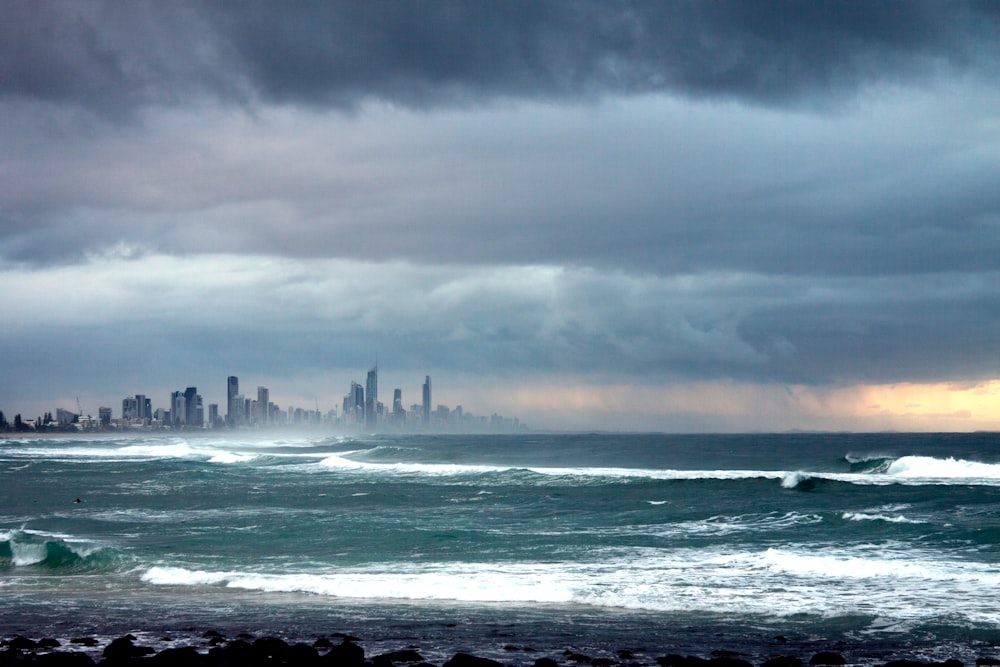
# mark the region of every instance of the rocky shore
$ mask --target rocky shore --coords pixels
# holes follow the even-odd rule
[[[19,635],[0,641],[0,667],[32,665],[64,667],[116,666],[120,665],[158,667],[259,667],[283,665],[309,667],[508,667],[514,665],[521,667],[807,667],[871,664],[867,661],[857,662],[838,652],[820,651],[807,656],[779,655],[755,663],[738,653],[717,650],[705,656],[671,654],[659,655],[642,650],[622,649],[612,652],[615,657],[594,657],[568,649],[556,655],[541,655],[529,647],[504,646],[510,660],[500,660],[459,652],[436,664],[425,659],[418,646],[408,646],[389,652],[367,655],[362,641],[356,637],[340,634],[320,638],[311,643],[289,643],[279,638],[242,635],[229,639],[211,629],[198,637],[181,639],[165,636],[156,641],[141,642],[131,633],[104,643],[92,637],[79,637],[63,640],[52,638],[33,639]],[[968,667],[956,658],[938,662],[898,659],[877,663],[878,667]],[[982,657],[975,660],[976,667],[999,667],[1000,661],[992,657]]]

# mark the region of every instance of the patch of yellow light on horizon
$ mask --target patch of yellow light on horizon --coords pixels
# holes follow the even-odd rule
[[[916,416],[962,418],[981,420],[1000,420],[1000,380],[972,384],[948,383],[879,385],[860,387],[858,393],[857,414],[885,413]]]
[[[734,416],[794,415],[818,417],[862,418],[880,415],[890,415],[904,418],[962,420],[1000,425],[1000,379],[977,383],[909,383],[815,387],[804,385],[772,385],[723,381],[687,383],[667,386],[566,384],[562,385],[525,385],[514,392],[513,401],[517,407],[565,413],[583,411],[602,413],[680,412]]]

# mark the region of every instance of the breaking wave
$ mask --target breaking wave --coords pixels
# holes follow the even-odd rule
[[[116,571],[130,566],[130,560],[119,550],[90,541],[66,535],[49,533],[22,528],[18,530],[0,531],[0,570],[10,568],[32,568],[63,573],[102,571]]]

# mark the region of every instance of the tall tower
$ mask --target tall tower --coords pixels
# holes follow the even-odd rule
[[[260,425],[265,425],[268,423],[269,411],[269,392],[268,388],[262,386],[258,386],[257,413],[257,423]]]
[[[368,372],[366,381],[365,392],[365,425],[370,428],[375,428],[376,422],[378,405],[377,390],[377,360],[376,365]]]
[[[170,394],[170,419],[173,426],[178,427],[186,423],[186,413],[185,396],[183,392],[175,391]]]
[[[422,399],[423,421],[425,426],[430,426],[431,406],[431,378],[428,374],[425,378],[425,382],[422,387]]]
[[[196,387],[188,387],[183,394],[184,398],[184,404],[185,412],[184,417],[181,423],[185,425],[201,425],[198,421],[198,417],[197,413],[199,396],[198,396]]]
[[[363,424],[364,418],[364,387],[352,380],[350,392],[345,403],[345,419],[349,408],[352,422],[357,425]]]
[[[239,395],[239,384],[237,376],[229,376],[227,379],[227,422],[231,425],[235,425],[238,410],[235,404],[236,397]]]

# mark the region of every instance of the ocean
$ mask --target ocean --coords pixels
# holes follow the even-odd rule
[[[459,650],[523,665],[568,651],[613,658],[628,649],[635,660],[673,653],[705,657],[722,650],[759,664],[770,657],[836,650],[863,666],[897,658],[967,661],[1000,655],[1000,434],[752,434],[738,435],[588,434],[299,436],[239,431],[198,434],[91,436],[0,440],[0,637],[95,637],[103,642],[129,631],[148,642],[188,642],[205,630],[306,641],[340,632],[357,636],[369,655],[414,646],[437,665]]]

